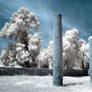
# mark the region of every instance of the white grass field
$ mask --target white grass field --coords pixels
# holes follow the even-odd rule
[[[53,82],[52,84],[53,79],[52,76],[0,76],[0,92],[92,92],[92,82],[91,84],[90,79],[87,75],[87,77],[66,77],[68,76],[64,77],[63,83],[64,81],[64,85],[60,87],[53,86]]]

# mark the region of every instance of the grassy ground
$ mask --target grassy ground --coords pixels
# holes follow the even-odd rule
[[[41,76],[43,77],[35,76],[1,76],[0,79],[0,92],[92,92],[92,83],[90,83],[90,78],[88,77],[64,77],[64,85],[61,87],[57,87],[53,86],[52,81],[52,77],[50,76]]]

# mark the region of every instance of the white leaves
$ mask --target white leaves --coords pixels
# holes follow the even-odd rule
[[[30,43],[28,47],[31,53],[31,51],[33,51],[37,52],[37,48],[38,49],[36,45],[31,45]]]
[[[78,30],[74,28],[71,30],[67,30],[65,34],[65,39],[68,41],[72,42],[73,41],[77,41],[78,39]]]
[[[16,46],[16,50],[19,51],[23,50],[25,46],[25,44],[17,43]]]
[[[7,36],[8,36],[16,32],[16,25],[15,24],[11,24],[11,26],[7,29],[6,33],[7,31]]]
[[[19,51],[23,49],[21,47],[17,47],[16,50]]]
[[[2,49],[1,57],[5,55],[7,55],[7,49],[5,48],[6,49]]]
[[[19,14],[29,14],[30,12],[28,8],[22,7],[18,9],[17,12]]]
[[[14,13],[11,19],[10,23],[6,23],[2,30],[0,34],[1,37],[7,37],[13,40],[18,40],[18,38],[21,38],[17,36],[21,36],[19,33],[23,34],[22,33],[22,32],[27,31],[31,28],[32,29],[33,29],[37,30],[40,25],[40,24],[37,18],[34,13],[30,12],[28,8],[23,7],[21,8],[20,8],[17,10],[18,11]]]
[[[6,34],[1,32],[0,33],[0,37],[5,38],[6,36]]]
[[[39,33],[38,32],[33,35],[29,34],[28,36],[29,40],[28,48],[30,52],[34,51],[34,52],[38,53],[40,46],[41,39]]]
[[[49,45],[47,49],[45,48],[40,50],[40,52],[37,58],[38,59],[38,63],[37,61],[38,64],[39,69],[40,67],[47,68],[47,67],[50,68],[52,68],[53,56],[53,41],[51,41],[50,40]]]
[[[22,59],[25,58],[26,58],[30,55],[28,51],[23,50],[23,51],[20,52],[20,55]]]
[[[7,30],[9,27],[9,23],[5,23],[5,25],[2,29],[0,33],[0,37],[5,38],[7,35]]]

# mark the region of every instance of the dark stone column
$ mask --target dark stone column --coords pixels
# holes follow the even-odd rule
[[[54,27],[53,40],[53,48],[54,52],[53,59],[53,85],[59,86],[63,85],[63,64],[62,51],[62,18],[61,14],[58,14],[54,16]]]

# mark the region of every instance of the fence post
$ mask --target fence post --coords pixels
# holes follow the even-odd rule
[[[90,36],[89,39],[89,51],[90,55],[88,56],[90,56],[89,61],[90,62],[89,73],[91,81],[92,83],[92,36]]]
[[[54,16],[54,26],[53,39],[54,42],[53,43],[54,46],[53,47],[54,52],[53,57],[53,85],[59,86],[63,85],[63,71],[62,67],[63,69],[63,64],[62,51],[62,15],[60,14],[58,14]]]

